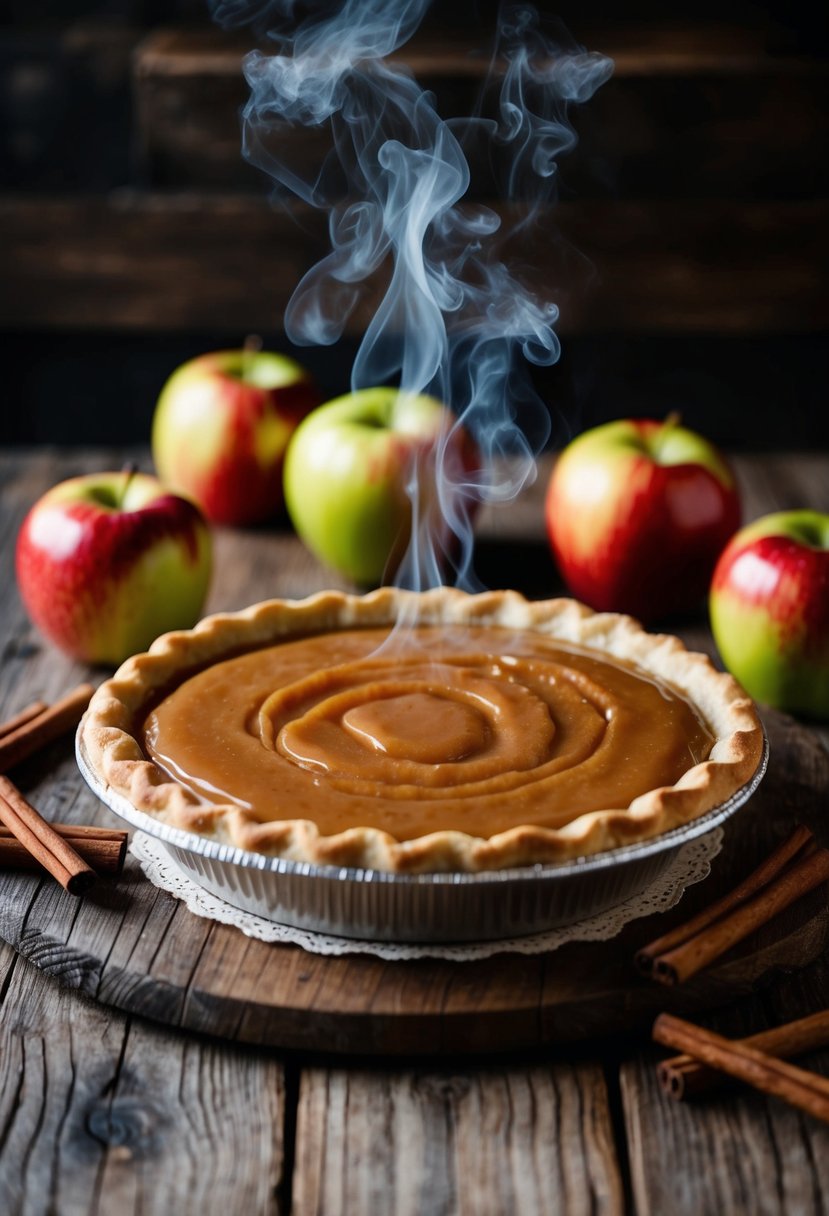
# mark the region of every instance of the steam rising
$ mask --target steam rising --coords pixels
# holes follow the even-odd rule
[[[476,503],[509,501],[535,476],[535,456],[549,436],[549,414],[532,389],[525,361],[541,365],[556,362],[560,348],[554,329],[558,308],[529,289],[501,258],[505,236],[527,229],[554,195],[556,158],[576,142],[567,114],[569,103],[586,101],[611,73],[612,62],[601,56],[553,45],[540,29],[534,9],[522,5],[503,9],[493,55],[492,78],[501,77],[497,117],[444,120],[436,111],[433,95],[423,90],[403,64],[386,61],[418,29],[431,0],[341,0],[300,20],[296,0],[211,0],[215,18],[225,25],[251,24],[268,32],[276,53],[251,52],[244,63],[251,94],[244,113],[244,154],[290,194],[328,214],[331,251],[302,277],[285,312],[286,334],[299,345],[336,343],[371,282],[381,277],[386,290],[361,342],[352,370],[352,389],[398,382],[403,392],[429,393],[452,405],[456,418],[474,437],[484,458],[481,470],[464,467],[448,433],[434,457],[443,529],[433,528],[423,468],[412,475],[413,535],[396,582],[419,590],[446,581],[447,549],[460,586],[473,588],[471,514]],[[523,201],[519,219],[506,234],[499,215],[486,206],[462,202],[471,182],[466,149],[486,141],[506,197]],[[279,139],[285,125],[330,129],[333,150],[312,180],[283,157]]]

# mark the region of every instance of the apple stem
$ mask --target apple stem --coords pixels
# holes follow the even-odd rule
[[[261,336],[257,334],[250,334],[246,338],[243,344],[243,379],[247,379],[251,360],[256,354],[262,350],[263,345],[263,341]]]
[[[121,471],[124,476],[124,481],[120,495],[119,508],[123,508],[127,493],[133,479],[138,471],[138,464],[134,461],[128,461],[122,467]]]
[[[680,411],[674,410],[667,415],[657,436],[653,454],[658,459],[662,452],[665,443],[669,438],[675,428],[681,425],[682,417]]]

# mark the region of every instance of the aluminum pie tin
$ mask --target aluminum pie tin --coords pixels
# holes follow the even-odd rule
[[[723,803],[689,823],[646,841],[559,863],[476,873],[442,873],[403,875],[376,870],[314,865],[251,852],[160,823],[107,785],[88,760],[79,730],[76,739],[76,758],[82,776],[98,798],[122,819],[160,842],[173,860],[194,882],[231,905],[277,923],[337,936],[388,942],[436,943],[490,941],[519,937],[578,922],[638,895],[661,876],[683,846],[725,823],[755,792],[766,770],[769,751],[766,737],[760,763],[752,778]]]

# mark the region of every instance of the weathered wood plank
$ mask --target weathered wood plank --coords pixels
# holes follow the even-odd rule
[[[587,105],[572,110],[580,146],[561,160],[566,191],[577,196],[812,197],[826,192],[829,171],[813,151],[826,138],[829,77],[818,59],[769,53],[763,30],[699,23],[670,25],[629,23],[613,30],[578,30],[581,41],[615,59],[614,75]],[[137,123],[148,181],[155,185],[261,189],[262,175],[242,160],[238,114],[249,92],[242,76],[242,57],[252,44],[246,36],[207,30],[154,30],[134,58]],[[392,59],[406,64],[423,86],[436,94],[438,111],[448,117],[476,112],[497,116],[497,93],[504,66],[496,62],[491,84],[482,99],[479,95],[491,65],[485,49],[474,48],[469,30],[463,39],[417,37]],[[278,127],[281,155],[314,175],[331,144],[326,132],[284,126]],[[490,157],[470,148],[474,193],[494,193]]]
[[[12,328],[227,330],[274,330],[296,284],[326,249],[322,216],[273,212],[264,200],[242,196],[122,194],[106,199],[0,198],[0,220],[5,236],[0,258],[4,289],[0,299],[0,323]],[[560,205],[546,221],[565,241],[544,240],[533,252],[533,270],[546,292],[552,282],[561,307],[561,332],[764,334],[777,331],[815,333],[829,327],[829,309],[822,277],[829,244],[829,205],[825,202],[589,202]],[[383,285],[374,285],[349,323],[349,334],[361,333],[377,305]],[[46,235],[60,233],[60,257]],[[568,255],[573,246],[588,260]]]
[[[441,1072],[378,1072],[312,1069],[301,1074],[292,1211],[301,1216],[312,1213],[395,1212],[399,1216],[418,1216],[425,1212],[457,1213],[461,1216],[498,1216],[506,1212],[590,1212],[607,1214],[623,1212],[622,1184],[614,1147],[606,1088],[598,1066],[556,1063],[519,1069],[465,1071],[463,1075]]]
[[[31,1216],[48,1211],[98,1213],[162,1212],[219,1214],[237,1211],[277,1213],[276,1191],[282,1181],[285,1092],[282,1067],[275,1059],[221,1044],[187,1038],[112,1013],[76,994],[59,989],[33,967],[18,961],[0,1007],[0,1209],[9,1216]],[[239,1168],[242,1145],[244,1168]]]
[[[676,20],[595,24],[582,21],[572,33],[589,49],[612,57],[616,76],[703,75],[710,73],[748,75],[823,76],[821,61],[807,55],[775,53],[772,32],[762,20],[753,25],[681,19]],[[242,58],[256,41],[249,32],[227,32],[214,27],[199,28],[170,26],[156,29],[143,40],[134,66],[138,75],[203,76],[219,79],[240,73]],[[466,74],[483,81],[491,70],[502,75],[504,64],[497,62],[492,66],[487,45],[474,46],[473,36],[483,42],[488,35],[486,29],[471,32],[465,22],[461,30],[444,27],[438,37],[432,29],[417,34],[389,60],[405,64],[418,76],[428,74],[440,78]],[[260,45],[267,52],[269,45],[266,41]]]

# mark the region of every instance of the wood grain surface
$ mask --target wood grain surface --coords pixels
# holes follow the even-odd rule
[[[325,216],[299,208],[292,213],[272,209],[265,199],[238,194],[139,192],[124,190],[105,197],[0,197],[0,224],[5,237],[0,250],[0,323],[9,329],[160,330],[270,331],[279,322],[297,281],[329,249]],[[822,288],[829,229],[827,200],[648,199],[640,201],[595,200],[561,204],[538,218],[564,240],[545,240],[533,250],[531,265],[561,309],[561,333],[757,335],[778,332],[806,335],[829,327],[829,308]],[[345,327],[350,336],[362,333],[386,288],[381,271]],[[60,232],[60,257],[43,236]]]
[[[6,977],[0,1033],[0,1135],[4,1161],[15,1160],[17,1171],[0,1169],[0,1209],[4,1212],[128,1213],[134,1211],[266,1211],[281,1177],[285,1090],[281,1064],[220,1044],[174,1035],[148,1023],[110,1018],[101,1007],[72,994],[3,956]],[[243,1139],[249,1168],[241,1178],[236,1168],[237,1146]]]
[[[579,198],[761,197],[774,198],[815,197],[827,191],[829,169],[813,152],[826,137],[826,105],[829,76],[819,58],[779,53],[764,30],[715,24],[629,20],[613,29],[578,26],[579,42],[614,59],[614,74],[585,106],[574,107],[571,116],[580,139],[576,148],[560,159],[564,195]],[[239,113],[249,94],[241,63],[252,42],[248,34],[230,35],[225,31],[161,28],[144,39],[133,56],[133,90],[137,130],[146,182],[155,187],[195,186],[262,192],[263,176],[241,156]],[[448,117],[479,112],[496,119],[504,64],[491,64],[486,47],[475,50],[467,27],[460,38],[415,37],[392,59],[412,70],[421,86],[435,93],[438,112]],[[282,157],[309,172],[318,168],[330,148],[329,131],[273,123]],[[491,146],[476,148],[474,141],[464,149],[472,165],[471,195],[496,194]]]
[[[595,1064],[562,1064],[554,1071],[542,1064],[524,1070],[478,1069],[465,1076],[426,1071],[377,1073],[373,1071],[313,1068],[302,1073],[296,1137],[295,1212],[343,1213],[392,1211],[402,1216],[417,1216],[428,1211],[456,1212],[465,1216],[479,1216],[483,1213],[569,1211],[576,1196],[583,1210],[614,1216],[623,1212],[623,1188],[614,1143],[603,1071]],[[499,1152],[490,1156],[480,1151],[483,1144],[499,1143]],[[387,1146],[377,1154],[379,1129]]]
[[[676,1213],[762,1212],[777,1216],[825,1213],[827,1144],[825,1129],[754,1093],[724,1094],[683,1108],[669,1105],[652,1083],[657,1051],[620,1035],[564,1050],[545,1048],[498,1063],[474,1057],[400,1063],[330,1063],[327,1056],[277,1055],[159,1026],[89,999],[106,930],[89,931],[85,916],[124,923],[112,945],[114,959],[145,968],[148,983],[162,954],[170,1021],[204,1018],[193,982],[175,955],[189,939],[182,915],[153,900],[131,915],[132,883],[86,912],[78,902],[59,933],[53,883],[35,881],[29,922],[16,930],[49,975],[0,941],[0,1211],[16,1214],[97,1212],[264,1213],[408,1210],[489,1213],[513,1211]],[[125,452],[55,452],[44,450],[0,456],[0,714],[11,714],[35,694],[51,699],[89,673],[43,645],[27,624],[14,588],[11,547],[24,510],[54,480],[96,467],[121,467]],[[264,594],[306,594],[332,581],[283,532],[221,533],[211,608],[240,608],[254,585]],[[829,966],[825,954],[802,972],[789,970],[790,957],[758,994],[750,980],[742,997],[721,989],[722,1007],[702,1019],[725,1035],[748,1032],[829,1006]],[[488,512],[482,520],[482,559],[498,581],[543,595],[560,589],[543,547],[539,507],[545,473],[527,501],[497,517]],[[747,516],[797,504],[829,510],[829,458],[813,454],[737,460]],[[78,780],[68,746],[60,742],[17,775],[49,818],[81,822],[105,815]],[[787,773],[798,809],[809,805],[812,767],[823,763],[813,741],[827,733],[811,730],[806,769]],[[505,995],[535,983],[528,960],[507,960],[502,972]],[[461,1009],[475,997],[474,967],[468,984],[445,988],[446,1009]],[[32,914],[45,914],[59,945],[28,933]],[[711,647],[701,620],[680,629],[696,645]],[[240,973],[252,964],[228,941],[223,948]],[[81,926],[95,950],[66,949]],[[829,1074],[829,1051],[811,1056],[807,1065]],[[105,1000],[118,995],[117,966],[112,965]],[[691,988],[671,1008],[692,1012]],[[574,987],[581,979],[573,960],[565,960]],[[800,734],[803,728],[781,719],[779,729]]]

